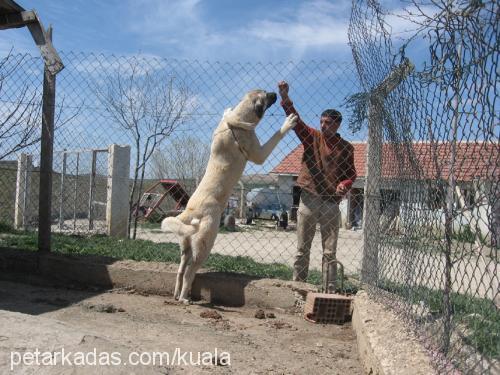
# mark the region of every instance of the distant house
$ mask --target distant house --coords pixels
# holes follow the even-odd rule
[[[445,199],[438,183],[449,178],[452,151],[451,144],[447,142],[415,142],[407,145],[384,144],[382,152],[381,211],[389,210],[389,206],[397,206],[397,213],[400,218],[408,213],[401,212],[399,202],[404,202],[407,208],[410,203],[414,203],[411,210],[434,211],[434,216],[438,215]],[[468,214],[467,221],[477,225],[483,234],[494,233],[494,237],[498,235],[500,220],[500,193],[499,188],[500,166],[500,145],[492,142],[460,142],[456,144],[455,169],[454,175],[457,187],[455,191],[455,204]],[[358,176],[349,195],[341,202],[342,222],[344,226],[349,227],[361,217],[366,170],[367,142],[352,142],[354,149],[354,162]],[[301,189],[295,184],[300,170],[304,147],[300,144],[269,172],[278,176],[278,185],[282,199],[290,206],[298,206]]]

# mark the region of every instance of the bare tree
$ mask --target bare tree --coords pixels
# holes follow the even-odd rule
[[[36,143],[40,140],[40,126],[41,97],[36,90],[31,91],[29,85],[23,85],[17,89],[14,97],[1,100],[2,108],[0,115],[0,160],[4,159],[14,154],[19,151]],[[4,86],[7,81],[21,64],[24,57],[18,58],[12,56],[10,52],[7,56],[0,60],[0,97],[6,98]]]
[[[127,62],[126,68],[112,74],[108,76],[103,85],[98,86],[98,97],[106,110],[117,124],[131,136],[134,142],[133,178],[129,201],[129,217],[128,232],[130,237],[132,221],[133,204],[139,204],[140,194],[135,197],[137,189],[141,193],[147,163],[159,145],[179,126],[184,122],[190,101],[190,95],[187,88],[182,84],[176,81],[174,77],[164,73],[151,71],[143,68],[139,61],[134,59]],[[133,232],[132,237],[136,238],[137,218],[133,222]]]
[[[15,75],[16,70],[20,69],[26,59],[32,58],[28,55],[13,55],[9,52],[7,56],[0,60],[0,161],[12,155],[41,141],[41,123],[42,95],[37,89],[37,85],[21,84]],[[84,106],[84,104],[76,108],[72,109],[70,113],[64,110],[64,97],[62,97],[58,106],[54,125],[55,129],[59,129],[76,117]],[[13,94],[5,93],[6,86],[12,86],[11,90]]]
[[[199,139],[189,135],[170,140],[165,146],[155,152],[152,159],[152,174],[154,178],[175,178],[183,185],[189,193],[192,193],[194,186],[193,182],[199,181],[204,174],[210,153],[210,145],[199,140]]]

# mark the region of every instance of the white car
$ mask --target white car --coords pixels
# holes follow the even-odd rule
[[[286,209],[283,205],[279,204],[270,204],[265,206],[259,207],[256,211],[256,218],[266,219],[273,220],[279,220],[279,218],[283,211],[286,211]]]

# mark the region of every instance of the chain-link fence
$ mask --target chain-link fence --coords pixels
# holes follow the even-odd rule
[[[360,91],[353,63],[315,61],[260,63],[238,63],[182,61],[149,57],[121,57],[69,52],[60,54],[66,68],[57,75],[53,172],[52,181],[52,232],[85,235],[100,233],[113,234],[109,228],[119,226],[132,238],[162,244],[178,244],[177,235],[160,231],[161,218],[180,213],[204,175],[214,131],[227,108],[236,106],[247,91],[257,88],[278,92],[278,81],[287,80],[290,86],[289,94],[303,121],[319,130],[321,114],[326,108],[334,108],[344,114],[339,138],[334,135],[326,150],[317,148],[317,131],[313,143],[300,138],[292,131],[285,136],[262,165],[248,163],[230,197],[221,219],[221,227],[212,251],[212,265],[219,269],[291,279],[295,268],[296,277],[320,284],[323,246],[343,264],[347,275],[354,276],[359,274],[362,248],[363,171],[366,156],[365,131],[349,131],[345,98]],[[37,229],[39,194],[38,195],[41,81],[43,76],[41,59],[27,55],[12,54],[2,59],[1,116],[3,129],[13,129],[2,138],[1,221],[18,229]],[[285,111],[279,100],[267,111],[255,131],[262,145],[283,125]],[[113,250],[107,249],[106,256],[161,259],[161,245],[131,256],[118,241]],[[312,173],[309,181],[300,181],[300,173],[309,154],[313,155],[311,160],[326,165],[318,171],[327,182],[313,186],[317,171]],[[300,198],[303,186],[325,198],[300,208]],[[125,151],[119,157],[110,152],[111,145],[121,145]],[[306,217],[302,232],[297,231],[297,218]],[[344,182],[349,192],[336,193],[337,185]],[[55,250],[68,247],[58,245],[66,240],[57,234]],[[19,129],[25,129],[29,136],[19,141]],[[294,267],[297,251],[305,254]],[[116,172],[120,163],[128,165],[121,173]],[[30,163],[25,160],[21,153],[32,155]],[[126,204],[126,214],[115,207]],[[360,170],[355,180],[354,167]],[[336,172],[324,173],[333,167]]]
[[[498,258],[500,226],[498,94],[498,2],[439,1],[423,4],[414,0],[397,18],[372,1],[354,1],[349,36],[357,68],[365,93],[351,97],[353,127],[363,127],[367,118],[370,146],[367,176],[365,238],[362,277],[370,286],[371,293],[404,314],[421,335],[440,373],[495,373],[499,372],[500,340],[500,303]],[[404,24],[412,32],[392,31],[386,23],[387,16]],[[416,68],[406,59],[408,55],[415,61]]]
[[[204,176],[214,131],[227,108],[235,106],[247,91],[257,88],[278,92],[278,81],[287,80],[290,98],[269,108],[255,131],[262,145],[282,126],[286,114],[297,110],[304,122],[284,137],[263,164],[248,163],[225,207],[208,266],[220,270],[322,283],[322,272],[334,281],[336,268],[327,265],[333,258],[340,261],[351,278],[360,274],[373,294],[402,313],[421,335],[440,372],[489,373],[498,364],[500,328],[498,258],[500,212],[498,186],[499,144],[497,90],[498,51],[498,8],[494,2],[444,2],[428,18],[429,7],[413,6],[402,20],[410,18],[419,22],[410,38],[393,42],[381,7],[375,2],[354,1],[349,35],[355,63],[321,62],[230,63],[170,60],[151,57],[119,57],[88,53],[61,53],[66,68],[57,75],[51,220],[55,251],[99,254],[131,259],[179,261],[178,237],[160,230],[160,219],[180,213]],[[11,54],[0,61],[0,216],[3,246],[37,247],[30,230],[38,227],[39,186],[42,60],[28,55]],[[414,45],[424,63],[414,67],[404,56]],[[342,112],[341,138],[334,134],[338,113],[323,111],[332,107]]]

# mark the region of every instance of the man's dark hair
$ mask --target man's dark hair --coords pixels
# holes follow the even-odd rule
[[[329,117],[335,121],[342,122],[342,116],[340,112],[334,109],[326,109],[326,110],[322,112],[321,117]]]

